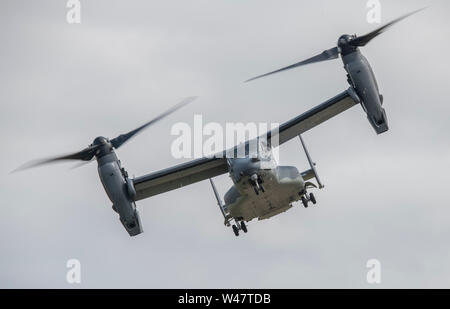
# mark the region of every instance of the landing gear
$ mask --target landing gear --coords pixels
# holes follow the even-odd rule
[[[315,194],[311,193],[309,195],[309,200],[315,205],[316,204],[316,200],[314,195]]]
[[[232,225],[232,228],[234,233],[236,237],[239,236],[239,230],[237,226],[236,225]]]
[[[302,202],[305,208],[308,208],[308,200],[304,197],[306,196],[302,196],[301,199]]]
[[[250,177],[249,182],[252,186],[257,196],[261,190],[264,194],[265,190],[262,184],[263,182],[262,177],[256,174],[254,174]]]
[[[301,192],[298,194],[301,195],[301,199],[302,203],[305,208],[308,208],[308,204],[310,200],[314,205],[317,203],[317,202],[315,197],[313,193],[309,193],[309,194],[305,191]]]
[[[232,229],[235,235],[235,236],[239,236],[239,231],[241,230],[245,233],[247,233],[248,232],[247,227],[243,220],[241,221],[237,221],[235,218],[235,224],[232,225]]]
[[[240,226],[241,224],[241,228],[244,233],[248,233],[246,232],[248,231],[245,223],[243,222],[245,221],[241,221]]]
[[[253,186],[253,188],[255,192],[256,195],[259,195],[259,189],[255,186]]]

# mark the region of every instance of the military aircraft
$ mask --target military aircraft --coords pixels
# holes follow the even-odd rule
[[[95,158],[98,164],[98,172],[104,188],[113,205],[112,209],[119,214],[119,219],[131,237],[143,232],[142,226],[135,202],[147,198],[204,180],[209,179],[226,226],[230,226],[237,237],[241,231],[247,232],[246,223],[256,218],[260,220],[269,218],[290,209],[294,202],[301,200],[304,207],[308,207],[309,202],[316,204],[316,199],[313,193],[308,192],[310,188],[324,187],[318,176],[315,166],[302,139],[301,134],[358,104],[361,105],[376,133],[380,134],[389,130],[382,97],[372,70],[366,58],[361,54],[359,47],[364,46],[390,26],[416,12],[414,12],[397,19],[363,36],[342,35],[339,39],[337,46],[309,59],[267,74],[256,77],[251,80],[310,63],[337,58],[341,54],[350,87],[346,90],[261,136],[214,155],[198,159],[135,178],[130,178],[114,151],[136,134],[193,100],[188,98],[159,116],[136,129],[112,139],[97,137],[90,146],[80,151],[67,155],[32,162],[21,167],[21,169],[64,160],[76,160],[90,162]],[[278,166],[273,157],[272,148],[283,144],[298,136],[311,168],[303,172],[292,166]],[[225,204],[221,199],[212,178],[228,172],[234,184],[224,196]],[[236,155],[243,148],[245,156],[241,157]],[[252,144],[257,145],[256,150],[250,149]],[[317,185],[311,181],[315,177]]]

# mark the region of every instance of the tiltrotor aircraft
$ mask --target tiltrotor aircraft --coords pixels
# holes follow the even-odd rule
[[[310,203],[316,204],[315,196],[308,190],[317,187],[311,180],[315,178],[320,189],[324,187],[319,178],[313,162],[302,138],[301,134],[356,105],[361,105],[376,133],[380,134],[388,130],[388,123],[383,104],[383,97],[380,93],[374,74],[367,60],[361,53],[359,49],[395,23],[418,11],[416,11],[391,22],[363,36],[343,35],[338,39],[337,46],[309,59],[267,74],[256,77],[251,80],[310,63],[338,58],[341,54],[350,87],[327,101],[282,124],[277,129],[270,131],[265,135],[214,155],[198,159],[135,178],[130,178],[118,159],[115,150],[139,132],[194,99],[188,98],[156,118],[136,129],[112,139],[97,137],[90,146],[78,152],[63,156],[31,162],[19,169],[27,168],[62,160],[78,160],[88,162],[96,158],[100,179],[107,194],[113,205],[112,207],[119,215],[120,220],[130,236],[136,236],[144,231],[134,202],[204,180],[209,179],[226,226],[230,226],[237,237],[240,231],[247,232],[246,223],[256,218],[260,220],[266,219],[288,210],[294,202],[301,200],[305,208]],[[272,155],[272,147],[281,145],[298,136],[311,168],[301,173],[294,166],[278,166]],[[215,186],[212,178],[229,172],[233,185],[224,196],[224,204]],[[235,155],[243,147],[245,155],[241,158]],[[250,149],[254,143],[256,151]]]

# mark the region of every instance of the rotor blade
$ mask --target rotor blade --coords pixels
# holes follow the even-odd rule
[[[95,145],[96,146],[90,146],[78,152],[61,156],[43,159],[34,160],[24,164],[16,169],[11,173],[35,167],[42,165],[63,161],[73,160],[90,161],[94,157],[99,146]]]
[[[267,76],[273,74],[287,70],[304,65],[317,62],[329,60],[338,58],[339,52],[338,48],[334,46],[334,48],[326,50],[320,54],[319,54],[308,59],[294,64],[274,71],[246,80],[245,82],[247,82]]]
[[[71,171],[73,169],[76,169],[86,165],[90,163],[96,161],[92,159],[88,161],[83,161],[74,165],[75,166],[70,167]]]
[[[179,109],[184,106],[190,103],[197,98],[195,97],[189,97],[187,98],[186,98],[182,101],[152,120],[137,128],[125,134],[122,134],[115,138],[111,140],[111,144],[112,144],[114,148],[118,148],[132,137],[138,133],[142,130],[162,119]]]
[[[395,24],[404,19],[425,9],[426,9],[426,7],[414,11],[398,18],[384,25],[365,35],[361,36],[359,36],[349,42],[349,44],[353,45],[354,46],[364,46],[373,39],[377,36],[385,31],[390,27]]]

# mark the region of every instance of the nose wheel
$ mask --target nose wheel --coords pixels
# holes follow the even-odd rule
[[[252,186],[254,190],[256,195],[259,195],[259,191],[260,192],[264,193],[265,191],[263,184],[263,180],[262,177],[256,174],[254,174],[250,177],[249,181]]]

